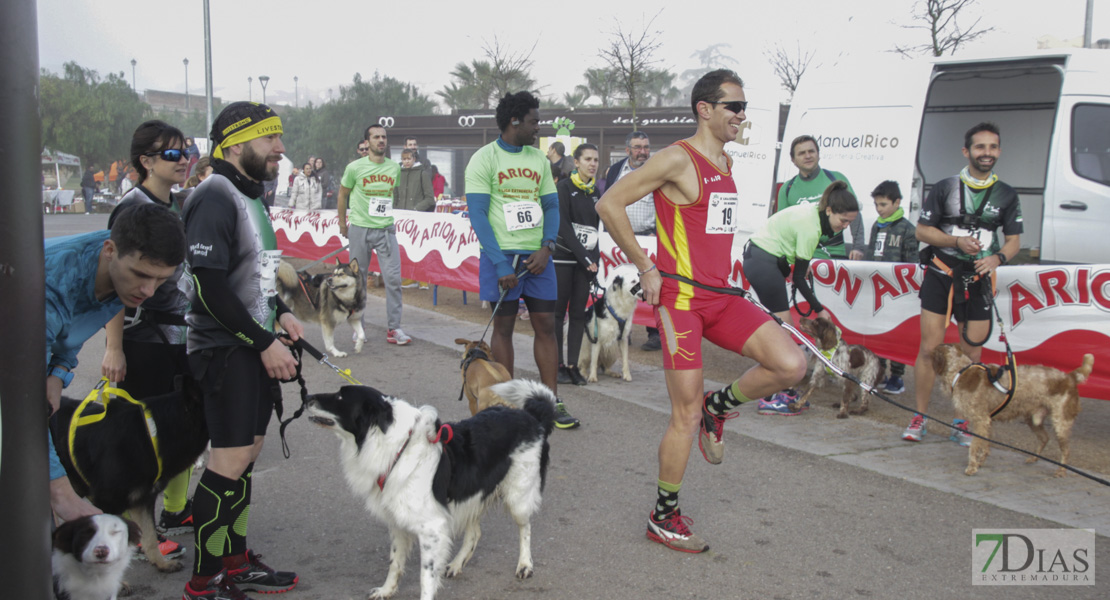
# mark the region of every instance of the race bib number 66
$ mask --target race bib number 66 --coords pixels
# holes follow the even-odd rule
[[[542,210],[539,203],[527,201],[518,201],[516,202],[510,202],[503,205],[506,227],[509,232],[533,228],[541,225],[542,219]]]

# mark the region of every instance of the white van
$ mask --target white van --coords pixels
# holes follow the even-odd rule
[[[970,60],[938,59],[908,60],[889,55],[806,72],[794,96],[782,142],[777,181],[785,181],[798,172],[789,159],[790,141],[805,133],[818,139],[822,168],[843,172],[862,202],[866,236],[877,216],[869,193],[884,179],[897,180],[902,188],[907,217],[915,223],[923,198],[937,181],[957,174],[967,163],[961,154],[964,132],[983,120],[999,125],[1003,149],[995,172],[1020,194],[1024,222],[1023,253],[1040,262],[1110,263],[1110,244],[1105,236],[1110,229],[1110,51],[1077,49],[1020,56]]]

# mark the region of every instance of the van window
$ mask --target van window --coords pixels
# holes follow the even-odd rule
[[[1090,104],[1077,104],[1073,110],[1072,129],[1072,163],[1074,172],[1081,177],[1106,185],[1110,185],[1110,105]]]

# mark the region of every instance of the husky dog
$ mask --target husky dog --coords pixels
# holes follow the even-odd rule
[[[531,517],[540,507],[549,458],[548,438],[554,426],[555,395],[544,385],[526,380],[513,380],[492,386],[493,392],[517,409],[494,405],[468,419],[447,425],[440,422],[435,407],[413,405],[369,387],[344,385],[338,393],[310,395],[306,410],[310,421],[333,432],[340,440],[340,464],[351,489],[373,515],[388,524],[391,539],[390,564],[385,583],[370,592],[369,598],[389,598],[395,593],[408,556],[415,542],[420,546],[421,600],[433,600],[443,575],[454,578],[472,556],[481,534],[480,519],[490,506],[502,504],[519,528],[519,553],[515,576],[521,579],[533,576],[531,549]],[[447,564],[453,535],[465,533],[454,560]]]
[[[348,263],[338,262],[330,275],[319,274],[310,276],[297,272],[289,263],[283,261],[279,266],[277,274],[277,287],[282,300],[302,322],[314,322],[320,324],[327,353],[334,357],[344,357],[348,354],[337,349],[334,343],[335,328],[342,321],[349,323],[354,330],[355,353],[360,352],[366,339],[362,324],[362,314],[366,305],[366,276],[356,259]]]
[[[631,381],[628,353],[633,317],[641,291],[638,274],[634,266],[622,266],[617,269],[602,298],[587,309],[589,313],[586,325],[586,339],[577,365],[580,371],[586,371],[588,383],[597,383],[599,365],[603,372],[608,368],[614,377],[619,376],[611,368],[619,356],[621,360],[621,377],[626,381]]]

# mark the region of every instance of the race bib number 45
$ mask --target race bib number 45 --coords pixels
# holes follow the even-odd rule
[[[368,205],[368,215],[372,217],[387,217],[392,216],[393,204],[392,198],[388,197],[370,197]]]
[[[542,219],[542,210],[539,203],[527,201],[518,201],[516,202],[510,202],[503,205],[506,227],[509,232],[533,228],[541,225]]]
[[[738,212],[739,204],[738,195],[734,193],[712,193],[708,201],[706,223],[706,234],[735,234],[738,229]]]

